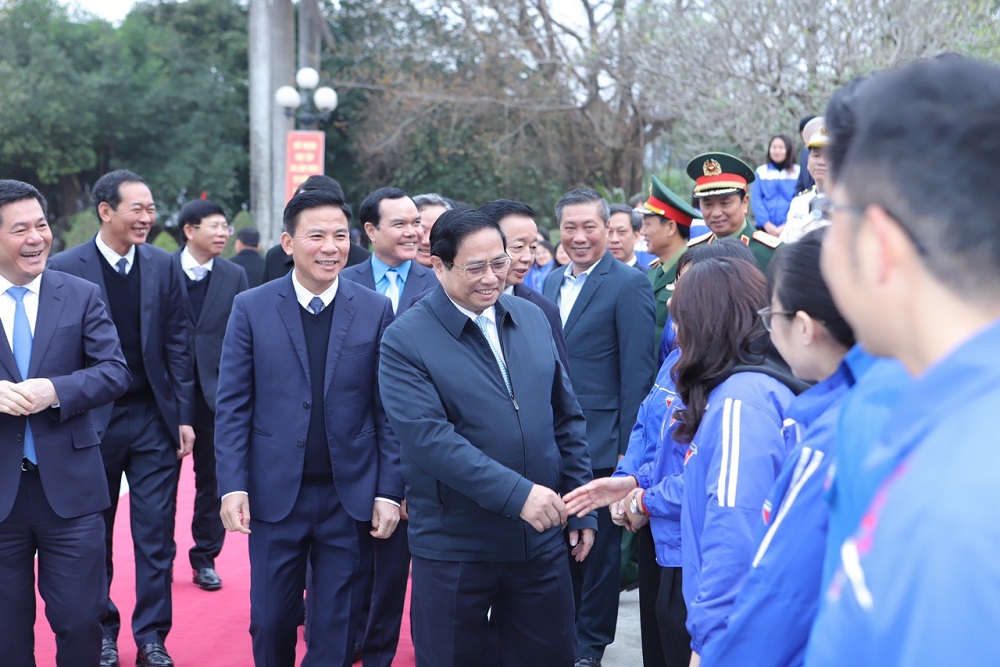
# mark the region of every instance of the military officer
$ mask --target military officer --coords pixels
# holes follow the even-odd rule
[[[655,338],[658,347],[668,316],[667,303],[673,292],[678,258],[686,250],[693,219],[701,219],[702,215],[664,185],[657,177],[652,176],[649,196],[639,209],[643,216],[643,226],[649,251],[657,257],[650,265],[647,275],[653,287],[656,307]]]
[[[749,201],[747,187],[754,179],[754,172],[748,165],[736,157],[721,152],[711,152],[694,157],[687,165],[687,173],[695,181],[694,196],[699,202],[702,215],[711,233],[689,240],[688,246],[696,246],[703,243],[711,243],[717,238],[734,238],[741,241],[749,247],[761,270],[765,272],[774,252],[782,243],[779,239],[765,232],[757,230],[745,219]]]

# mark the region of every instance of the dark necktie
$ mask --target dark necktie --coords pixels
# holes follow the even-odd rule
[[[116,264],[118,270],[118,274],[126,277],[127,273],[126,269],[128,262],[126,258],[121,258]]]

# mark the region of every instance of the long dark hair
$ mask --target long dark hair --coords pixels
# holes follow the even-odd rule
[[[854,346],[855,340],[853,332],[837,308],[821,274],[819,265],[822,240],[827,228],[820,228],[809,233],[793,244],[788,244],[775,254],[769,266],[767,286],[769,295],[776,298],[783,311],[790,313],[804,312],[812,318],[821,322],[836,342],[848,348]]]
[[[767,162],[771,164],[780,171],[788,170],[795,164],[796,160],[794,145],[788,136],[782,134],[778,134],[771,137],[768,143],[767,150]],[[780,163],[776,163],[771,159],[770,152],[771,146],[776,139],[780,139],[784,144],[786,148],[786,158]]]
[[[670,304],[671,315],[677,327],[678,344],[682,352],[672,372],[676,387],[686,407],[678,413],[678,425],[673,438],[681,443],[690,443],[704,416],[709,393],[730,375],[731,369],[738,364],[760,363],[768,346],[768,335],[756,312],[768,304],[765,278],[756,265],[740,259],[726,258],[712,258],[691,265],[677,285]]]

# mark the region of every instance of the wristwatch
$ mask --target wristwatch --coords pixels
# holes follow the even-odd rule
[[[631,495],[630,504],[630,510],[633,514],[637,515],[641,515],[645,516],[646,514],[643,507],[640,505],[638,500],[641,493],[642,493],[642,489],[638,489]]]

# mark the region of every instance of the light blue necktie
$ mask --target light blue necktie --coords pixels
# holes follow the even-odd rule
[[[309,308],[313,314],[319,314],[323,310],[324,306],[323,302],[321,298],[317,296],[314,296],[309,303]]]
[[[489,319],[486,316],[480,315],[473,320],[482,332],[500,368],[502,375],[510,396],[513,396],[512,387],[507,367],[500,351],[494,343],[489,333],[488,326]]]
[[[15,301],[15,309],[13,329],[13,354],[22,380],[27,379],[32,349],[32,335],[23,300],[28,289],[21,286],[12,286],[6,291]],[[26,427],[23,452],[24,457],[36,465],[37,461],[32,431],[30,424],[26,422]]]

